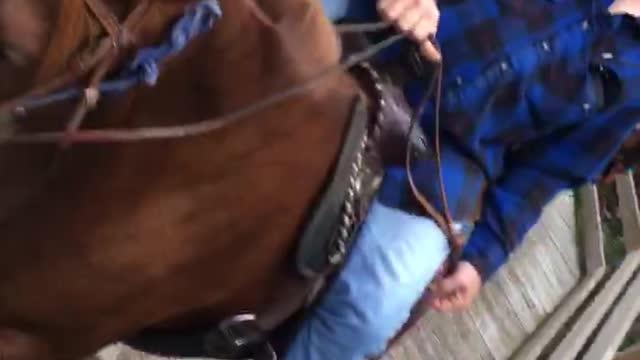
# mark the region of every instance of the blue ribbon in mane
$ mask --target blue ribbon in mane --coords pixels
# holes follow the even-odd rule
[[[100,94],[107,94],[124,92],[132,87],[143,84],[154,86],[157,82],[160,72],[160,64],[170,57],[179,53],[198,35],[211,29],[222,16],[222,11],[218,0],[202,0],[197,4],[188,8],[185,13],[174,25],[168,39],[156,46],[139,49],[136,55],[130,63],[126,65],[121,74],[115,78],[101,83],[98,88]],[[26,109],[36,108],[82,96],[84,92],[82,88],[75,87],[58,91],[44,96],[29,99],[21,106]]]

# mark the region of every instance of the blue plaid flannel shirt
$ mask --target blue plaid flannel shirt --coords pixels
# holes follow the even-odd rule
[[[472,221],[475,225],[463,253],[463,258],[475,264],[485,281],[503,264],[538,219],[544,206],[559,192],[598,179],[640,119],[640,26],[637,20],[627,16],[609,16],[607,8],[613,0],[439,0],[441,23],[438,35],[444,58],[444,75],[441,120],[443,175],[449,205],[454,219]],[[380,201],[387,205],[405,209],[414,207],[404,168],[389,168],[380,195]],[[432,203],[441,209],[435,162],[431,157],[416,161],[412,170],[417,184]],[[407,96],[415,106],[425,90],[425,84],[414,82],[407,87]],[[422,125],[427,133],[433,135],[433,102],[427,110]]]

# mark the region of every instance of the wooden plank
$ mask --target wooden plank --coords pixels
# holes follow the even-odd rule
[[[640,298],[640,276],[637,276],[617,304],[604,324],[598,332],[598,334],[584,356],[584,360],[610,360],[614,358],[625,336],[640,313],[640,301],[637,300]]]
[[[580,204],[577,211],[580,237],[584,242],[585,260],[586,272],[590,273],[606,265],[604,254],[604,238],[602,228],[597,189],[595,185],[591,184],[582,187],[578,190],[579,200]]]
[[[533,266],[537,268],[545,275],[552,287],[550,293],[550,300],[555,307],[579,281],[577,274],[573,274],[568,264],[565,263],[560,252],[550,239],[553,236],[554,228],[548,230],[543,226],[535,226],[530,233],[531,239],[531,251],[533,256],[530,256],[530,260]]]
[[[636,251],[628,254],[621,266],[613,275],[600,292],[595,298],[593,302],[585,311],[574,325],[569,333],[555,350],[549,360],[562,360],[573,359],[583,346],[589,336],[597,326],[634,273],[640,263],[640,252]]]
[[[448,352],[443,351],[444,347],[438,338],[433,333],[428,326],[429,322],[423,322],[417,324],[416,328],[412,330],[414,333],[418,333],[410,342],[414,346],[407,348],[407,356],[412,356],[401,358],[402,360],[417,359],[433,359],[442,358],[442,356],[450,356]],[[429,313],[426,317],[429,318]]]
[[[513,310],[509,305],[508,301],[505,296],[495,284],[493,281],[489,281],[484,287],[484,294],[477,299],[470,313],[478,328],[482,330],[482,335],[487,345],[495,359],[505,359],[509,357],[517,347],[521,344],[527,333],[518,320]]]
[[[623,239],[627,251],[631,251],[640,249],[640,213],[633,176],[631,172],[625,173],[627,174],[616,177],[616,185],[619,201],[619,214],[623,224]]]
[[[473,359],[484,360],[493,360],[494,358],[490,350],[480,332],[480,330],[472,318],[470,312],[467,311],[458,315],[460,319],[465,325],[465,326],[461,328],[461,338],[464,344],[469,344],[473,352],[471,356],[464,359],[465,360],[473,358]],[[435,358],[427,358],[430,359],[437,359]]]
[[[421,354],[422,352],[417,349],[417,344],[412,341],[402,341],[402,343],[391,348],[390,350],[384,357],[385,360],[400,360],[417,359],[421,359]],[[427,353],[422,354],[428,356],[433,356],[433,354]],[[410,337],[410,332],[406,334]]]
[[[547,207],[538,225],[546,231],[549,242],[555,246],[562,260],[576,281],[582,276],[582,255],[576,241],[576,228],[575,205],[571,191],[558,196],[551,206]]]
[[[438,339],[441,344],[445,346],[449,354],[446,358],[451,359],[458,359],[467,358],[472,355],[474,350],[472,344],[466,342],[461,338],[459,330],[461,326],[464,326],[456,314],[446,313],[435,313],[434,311],[433,316],[438,319],[438,323],[444,325],[433,327],[435,326],[430,326],[429,330],[433,333],[434,337]],[[464,346],[460,346],[460,344],[464,344]]]
[[[548,254],[544,256],[549,263],[549,266],[552,270],[563,288],[563,297],[571,289],[582,279],[583,275],[581,270],[581,266],[579,258],[575,256],[572,262],[567,261],[562,249],[555,244],[556,240],[560,235],[552,230],[547,232],[546,233],[546,240],[544,246]],[[577,247],[575,239],[573,240],[575,255],[577,255]]]
[[[545,348],[563,326],[581,305],[606,273],[606,268],[602,267],[586,277],[571,293],[568,297],[534,334],[517,352],[514,356],[513,360],[536,360]]]
[[[504,293],[509,294],[507,298],[514,310],[520,322],[525,330],[528,334],[533,333],[544,316],[538,312],[525,292],[521,291],[517,283],[513,281],[508,271],[504,271],[500,276],[496,276],[494,280],[497,286],[503,289]]]
[[[544,272],[541,272],[539,268],[531,264],[531,257],[544,256],[544,254],[540,254],[533,251],[526,251],[532,248],[527,246],[525,243],[516,261],[513,262],[514,265],[511,269],[516,276],[521,279],[521,283],[523,287],[521,291],[526,291],[534,300],[545,315],[550,313],[554,310],[556,303],[553,299],[555,298],[555,291],[553,291],[549,280]]]
[[[419,322],[416,327],[409,332],[405,340],[414,344],[420,352],[427,352],[435,354],[434,358],[441,358],[445,359],[452,358],[451,350],[449,343],[446,338],[446,329],[450,326],[441,315],[433,311],[429,311]],[[423,357],[418,357],[417,359],[423,359]]]
[[[594,341],[590,346],[584,357],[584,360],[609,360],[614,358],[618,349],[623,341],[628,331],[640,313],[640,301],[637,300],[640,298],[640,276],[637,276],[626,291],[621,299],[616,305],[612,312],[604,324],[600,329]]]
[[[481,331],[476,325],[468,312],[448,314],[442,314],[431,311],[426,315],[432,320],[424,323],[425,327],[420,333],[432,332],[429,340],[424,337],[414,339],[417,343],[424,344],[428,342],[432,339],[437,339],[440,344],[445,346],[449,353],[447,357],[433,355],[429,357],[423,357],[426,359],[438,359],[442,358],[457,359],[467,359],[472,358],[480,360],[483,359],[493,359],[491,352],[484,339],[480,333]],[[436,322],[432,321],[435,317],[439,320]],[[439,323],[441,326],[432,326]],[[429,327],[426,328],[427,323]]]

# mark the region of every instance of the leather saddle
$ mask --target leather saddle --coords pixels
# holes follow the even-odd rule
[[[402,61],[395,60],[390,63],[366,62],[352,68],[351,73],[358,82],[367,99],[355,105],[351,120],[352,128],[360,124],[360,130],[350,131],[347,135],[338,161],[332,177],[333,182],[329,184],[311,212],[298,244],[296,255],[296,265],[299,273],[309,279],[329,272],[343,261],[358,231],[359,224],[364,221],[370,201],[375,197],[383,175],[383,168],[390,166],[404,166],[407,146],[411,148],[413,157],[418,158],[429,155],[428,142],[420,127],[416,126],[410,134],[414,112],[405,99],[402,84],[409,79],[420,79],[427,83],[430,76],[415,49],[411,46],[402,57]],[[364,154],[363,166],[355,176],[359,182],[353,206],[357,207],[353,226],[345,243],[339,250],[339,254],[332,254],[331,240],[340,236],[340,219],[343,215],[344,205],[348,201],[349,183],[347,173],[356,159],[348,160],[356,151],[355,144],[367,135],[370,146]],[[362,50],[369,46],[369,40],[361,34],[348,34],[342,38],[345,56]]]

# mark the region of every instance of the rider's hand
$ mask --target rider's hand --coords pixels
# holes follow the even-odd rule
[[[378,0],[378,9],[381,15],[384,19],[393,23],[402,31],[419,43],[422,54],[428,59],[438,62],[441,60],[441,55],[430,39],[437,31],[440,14],[436,4],[436,0]]]
[[[467,310],[480,291],[482,285],[482,281],[480,275],[473,265],[465,261],[460,261],[454,272],[446,277],[436,281],[430,287],[431,292],[429,300],[432,308],[440,312],[462,311]]]
[[[640,17],[640,3],[636,0],[615,0],[611,5],[609,9],[610,13],[614,15],[618,15],[627,14],[636,17]]]

